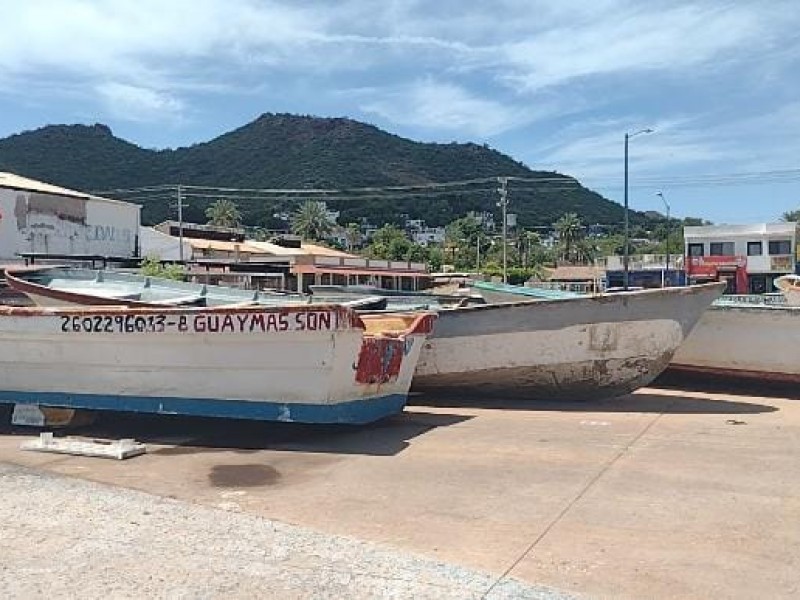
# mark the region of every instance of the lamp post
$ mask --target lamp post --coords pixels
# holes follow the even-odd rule
[[[628,291],[629,283],[629,217],[628,184],[628,172],[629,140],[634,137],[641,134],[648,134],[654,131],[648,128],[631,133],[626,132],[624,139],[624,238],[623,261],[623,277],[624,289]]]
[[[666,271],[668,276],[670,264],[670,240],[671,230],[670,209],[670,205],[664,196],[663,192],[659,191],[656,195],[660,197],[665,206],[666,210],[666,217],[667,221],[666,228],[666,249],[665,247],[666,255]]]

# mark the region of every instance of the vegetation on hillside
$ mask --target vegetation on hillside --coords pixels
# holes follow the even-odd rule
[[[50,126],[0,139],[0,169],[85,191],[117,190],[177,183],[238,188],[330,188],[350,190],[367,186],[384,187],[470,180],[500,176],[545,179],[536,183],[509,182],[510,211],[517,214],[522,227],[549,226],[568,211],[578,214],[585,223],[618,226],[622,219],[622,207],[583,187],[569,177],[552,172],[536,171],[485,145],[419,143],[393,135],[368,124],[342,118],[317,118],[267,113],[255,121],[207,142],[173,150],[149,150],[115,137],[106,125],[62,125]],[[340,223],[358,223],[364,219],[376,225],[391,223],[401,226],[405,216],[425,220],[429,226],[444,226],[472,211],[497,213],[495,186],[491,183],[477,189],[427,194],[346,194],[326,201],[329,208],[340,211]],[[237,200],[243,224],[270,229],[279,225],[273,214],[296,211],[300,202],[283,198],[268,200],[254,196]],[[129,197],[143,205],[143,223],[150,224],[174,217],[174,197],[163,191],[146,191]],[[214,198],[191,198],[183,213],[186,221],[205,222],[205,212]],[[645,222],[643,214],[633,212],[633,223]]]

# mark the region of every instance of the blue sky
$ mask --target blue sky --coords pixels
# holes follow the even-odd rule
[[[176,147],[204,141],[271,111],[351,117],[418,141],[483,141],[532,167],[568,173],[612,199],[622,200],[623,133],[651,127],[655,132],[631,140],[631,206],[638,209],[663,209],[657,190],[671,202],[673,214],[701,216],[719,222],[769,221],[800,205],[800,11],[792,1],[703,2],[610,0],[543,2],[528,0],[481,2],[439,0],[435,2],[346,0],[335,2],[228,0],[112,1],[5,0],[1,9],[7,26],[0,37],[0,136],[53,123],[106,123],[120,136],[148,148]],[[736,175],[701,181],[699,175]]]

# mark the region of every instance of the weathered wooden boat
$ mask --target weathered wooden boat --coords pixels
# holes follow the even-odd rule
[[[518,301],[528,299],[560,299],[584,297],[587,295],[574,292],[552,289],[547,289],[490,282],[475,281],[472,286],[488,303],[492,304]]]
[[[788,304],[794,306],[800,306],[800,276],[796,275],[785,275],[775,279],[774,283],[775,287],[782,292],[785,297]]]
[[[724,297],[716,302],[703,315],[694,329],[675,354],[669,366],[669,372],[721,376],[727,378],[796,383],[800,383],[800,360],[796,350],[797,340],[800,335],[800,306],[791,306],[774,297],[767,295],[744,297]]]
[[[435,318],[433,314],[362,316],[339,304],[266,308],[154,308],[94,307],[81,309],[0,307],[0,402],[59,407],[318,423],[365,423],[402,411],[421,348]]]
[[[339,304],[363,310],[379,310],[386,307],[387,299],[380,296],[351,296],[339,298],[267,291],[246,290],[207,284],[190,283],[126,272],[97,270],[66,267],[44,267],[40,269],[7,269],[5,276],[7,285],[16,291],[27,295],[38,306],[121,306],[138,307],[183,306],[213,307],[234,305],[275,306],[298,305],[318,303]]]
[[[707,308],[723,292],[723,283],[564,299],[536,300],[441,310],[433,335],[425,344],[414,378],[413,389],[421,391],[452,390],[460,394],[476,393],[501,399],[508,394],[551,399],[592,399],[625,394],[651,382],[667,367],[673,355]]]
[[[313,295],[326,298],[337,298],[383,296],[387,297],[390,305],[402,308],[403,307],[425,306],[443,308],[473,304],[481,304],[485,302],[482,296],[470,293],[468,289],[464,287],[465,294],[438,294],[426,291],[392,290],[365,285],[311,285],[310,289]]]

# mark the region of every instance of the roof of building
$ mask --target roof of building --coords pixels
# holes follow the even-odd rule
[[[684,227],[684,237],[705,238],[718,238],[741,235],[768,235],[772,234],[785,235],[793,235],[799,225],[794,222],[776,222],[774,223],[766,223],[731,225],[688,226]]]
[[[238,242],[213,240],[183,237],[184,243],[188,243],[193,249],[204,250],[212,250],[228,252],[236,252],[252,254],[269,254],[269,253],[249,242]]]
[[[598,267],[592,266],[558,266],[548,274],[550,280],[569,281],[591,281],[604,277],[604,271]]]
[[[348,253],[316,244],[302,243],[300,248],[285,247],[271,242],[248,240],[245,242],[251,246],[260,250],[260,251],[278,256],[286,256],[311,255],[350,258],[356,258],[356,256]]]
[[[28,178],[7,172],[0,172],[0,188],[28,191],[74,198],[89,199],[111,203],[124,205],[141,209],[139,205],[77,191]]]

